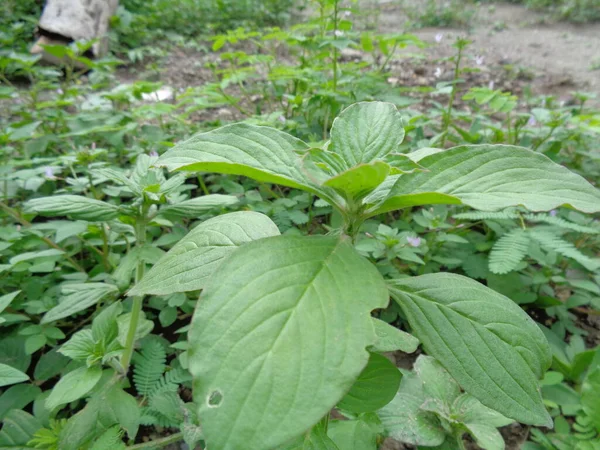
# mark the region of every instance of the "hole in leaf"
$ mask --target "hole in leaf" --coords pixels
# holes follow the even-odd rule
[[[207,402],[208,406],[213,408],[218,407],[221,403],[223,399],[223,397],[222,393],[218,390],[213,390],[215,391],[211,392],[207,399]]]

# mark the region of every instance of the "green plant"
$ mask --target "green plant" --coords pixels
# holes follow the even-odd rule
[[[389,391],[398,378],[387,370],[384,383],[360,375],[369,369],[382,345],[375,328],[384,327],[383,336],[399,332],[370,317],[371,311],[386,307],[390,296],[398,303],[414,334],[466,392],[486,406],[511,419],[535,425],[552,425],[542,401],[537,381],[552,362],[547,340],[534,322],[511,300],[468,278],[444,272],[385,281],[372,265],[352,248],[366,219],[383,213],[426,204],[462,204],[488,212],[519,205],[534,211],[546,211],[565,205],[586,212],[600,211],[600,193],[582,178],[532,150],[510,146],[461,146],[443,151],[426,147],[411,153],[397,152],[405,133],[399,113],[391,103],[358,103],[344,110],[333,123],[330,140],[322,147],[313,147],[279,130],[245,124],[235,124],[197,135],[167,151],[156,163],[171,170],[208,171],[248,176],[259,181],[305,190],[330,204],[341,218],[341,227],[326,236],[281,236],[266,216],[245,213],[242,226],[235,215],[224,215],[180,241],[128,294],[135,297],[167,291],[203,289],[189,332],[188,364],[193,380],[195,406],[207,444],[213,448],[311,448],[316,440],[332,449],[336,446],[327,436],[329,411],[335,406],[359,414],[377,411],[390,401]],[[369,392],[370,398],[360,401],[347,401],[348,392]],[[408,349],[404,333],[390,348]],[[228,239],[227,246],[215,246],[216,239]]]

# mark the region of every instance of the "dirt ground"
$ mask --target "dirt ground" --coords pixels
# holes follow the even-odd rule
[[[451,45],[459,35],[474,41],[467,51],[467,57],[482,56],[481,71],[487,72],[489,80],[497,83],[511,70],[530,72],[524,78],[531,76],[531,87],[534,94],[551,94],[564,101],[569,101],[570,93],[576,90],[593,93],[600,97],[600,66],[600,44],[600,24],[578,25],[560,22],[551,22],[546,14],[529,10],[522,6],[511,4],[496,3],[476,6],[476,13],[470,23],[471,29],[424,28],[411,32],[423,40],[436,45],[425,50],[434,72],[437,60],[454,54],[455,50]],[[377,25],[380,32],[387,33],[402,32],[401,25],[406,21],[405,8],[397,1],[382,1],[379,6],[381,10]],[[434,42],[437,34],[443,34],[443,40],[438,44]]]

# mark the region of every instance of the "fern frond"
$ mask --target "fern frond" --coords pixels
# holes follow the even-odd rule
[[[496,274],[504,274],[516,269],[518,265],[526,255],[529,245],[530,239],[527,232],[520,228],[516,228],[503,235],[494,245],[490,253],[489,264],[490,271]]]
[[[178,389],[179,385],[192,379],[191,374],[187,371],[181,368],[176,368],[165,373],[163,377],[158,380],[149,394],[150,398],[160,393],[167,391],[175,391]]]
[[[164,418],[175,426],[182,422],[184,420],[183,407],[183,402],[177,393],[172,391],[165,391],[151,397],[149,406],[152,410],[161,414]]]
[[[107,430],[95,441],[90,450],[119,450],[127,448],[122,441],[122,429],[118,426],[113,426]]]
[[[535,229],[530,229],[530,236],[537,241],[541,246],[547,250],[553,251],[576,261],[587,269],[592,271],[600,268],[600,259],[596,258],[591,258],[584,254],[571,243],[563,239],[559,236],[545,229]]]
[[[140,354],[135,361],[133,379],[138,393],[147,396],[152,392],[161,378],[165,369],[166,355],[164,347],[157,341],[150,340],[146,342]]]
[[[545,223],[557,226],[561,228],[567,229],[584,233],[595,234],[600,233],[600,228],[594,228],[573,223],[559,217],[551,216],[548,214],[527,214],[522,217],[529,222],[536,223]]]
[[[461,213],[451,216],[456,219],[469,220],[513,220],[519,218],[519,214],[513,211],[509,210],[504,210],[506,211],[490,212],[479,211],[473,212]]]

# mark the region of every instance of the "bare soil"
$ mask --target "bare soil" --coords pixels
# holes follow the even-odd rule
[[[529,10],[521,5],[498,3],[464,7],[478,9],[470,24],[470,28],[425,28],[410,32],[433,45],[425,50],[430,71],[432,74],[440,64],[440,60],[453,55],[457,50],[451,46],[457,36],[466,37],[474,42],[468,49],[467,58],[471,58],[471,65],[475,67],[474,56],[483,56],[481,70],[489,74],[489,80],[497,83],[506,77],[506,72],[516,72],[522,78],[531,78],[531,89],[534,94],[554,95],[560,100],[569,101],[571,92],[578,91],[594,93],[600,97],[600,67],[594,68],[600,65],[600,23],[581,25],[558,22],[552,23],[545,14]],[[377,29],[384,33],[402,33],[402,25],[406,20],[406,6],[400,5],[398,1],[381,1]],[[439,34],[444,34],[441,43],[436,43],[435,38]]]

